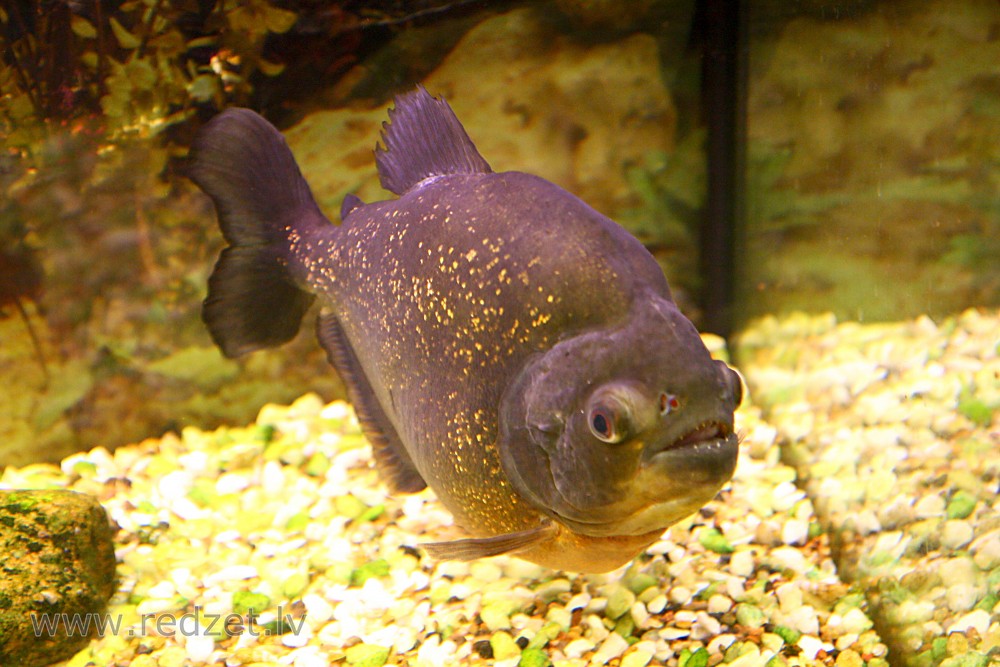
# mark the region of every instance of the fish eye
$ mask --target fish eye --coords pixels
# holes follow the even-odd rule
[[[626,430],[620,422],[622,422],[620,415],[616,415],[614,411],[611,407],[602,405],[592,408],[589,417],[589,423],[592,434],[598,439],[604,442],[613,444],[620,442],[625,439]]]
[[[679,399],[675,395],[664,392],[662,392],[659,397],[659,407],[660,415],[664,416],[676,410],[680,405]]]

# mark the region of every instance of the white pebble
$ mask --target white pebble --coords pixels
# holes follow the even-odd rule
[[[844,631],[848,633],[859,634],[868,630],[874,625],[871,620],[860,608],[853,608],[844,613],[842,624]]]
[[[314,628],[326,623],[329,619],[333,617],[334,608],[328,601],[321,596],[314,593],[310,593],[303,596],[302,601],[306,608],[308,621]]]
[[[685,587],[681,586],[675,586],[670,589],[669,593],[671,601],[675,604],[683,606],[690,602],[693,593]]]
[[[805,634],[819,635],[819,622],[816,611],[812,607],[806,606],[802,606],[789,613],[786,617],[786,624],[791,627]]]
[[[736,552],[732,554],[729,566],[731,572],[736,575],[742,577],[748,577],[754,572],[755,566],[755,561],[753,552],[747,548]]]
[[[994,530],[977,538],[970,550],[973,555],[975,564],[982,570],[991,570],[1000,565],[1000,530]]]
[[[601,617],[600,617],[595,614],[591,614],[585,617],[584,621],[590,630],[589,636],[596,642],[603,641],[609,635],[609,631],[605,626]]]
[[[805,544],[808,538],[808,533],[809,527],[808,522],[796,519],[792,519],[785,522],[782,528],[782,543],[790,545],[801,545]]]
[[[692,627],[692,636],[696,639],[706,639],[718,635],[721,631],[721,625],[719,621],[705,612],[698,612],[697,619]]]
[[[224,473],[216,481],[215,489],[218,494],[223,495],[241,492],[249,486],[249,481],[246,475],[235,473]]]
[[[579,658],[594,649],[595,645],[591,640],[584,638],[579,638],[570,642],[564,647],[563,651],[568,658]]]
[[[710,655],[715,654],[723,653],[736,639],[735,635],[731,634],[721,634],[708,641],[707,650]]]
[[[250,565],[232,565],[223,568],[204,577],[203,584],[206,586],[213,586],[224,582],[249,579],[259,577],[257,567]]]
[[[985,637],[990,626],[990,613],[980,609],[967,613],[958,619],[948,627],[948,632],[964,632],[974,628],[981,637]]]
[[[969,584],[958,584],[947,589],[946,598],[948,608],[954,612],[965,612],[972,608],[978,600],[977,592],[975,587]]]
[[[611,633],[600,645],[591,658],[591,664],[597,664],[602,665],[623,654],[629,647],[628,642],[617,633]]]
[[[183,640],[187,659],[193,663],[203,663],[208,661],[215,647],[215,643],[214,639],[211,635],[203,634],[183,634]]]
[[[326,655],[320,652],[319,648],[315,646],[307,646],[291,652],[288,657],[291,658],[293,667],[329,667],[330,662]]]
[[[660,614],[665,608],[667,604],[667,597],[663,594],[659,594],[648,602],[646,606],[650,614]]]
[[[281,636],[281,641],[284,646],[291,648],[300,648],[307,645],[313,634],[311,630],[310,626],[303,624],[297,632],[289,632]]]
[[[835,647],[831,644],[825,643],[817,637],[809,634],[803,634],[799,639],[797,646],[802,650],[802,656],[809,660],[815,660],[818,653],[822,650],[829,652]]]
[[[168,580],[163,580],[149,588],[146,595],[150,598],[168,598],[173,597],[176,591],[174,583]]]
[[[722,595],[717,594],[711,596],[708,601],[707,608],[708,613],[713,614],[719,614],[727,612],[732,608],[732,601]]]
[[[641,602],[637,601],[632,606],[630,610],[631,616],[637,627],[643,628],[649,619],[650,615],[645,605]]]
[[[803,603],[803,594],[801,588],[797,585],[793,583],[786,583],[777,587],[775,591],[778,598],[780,607],[784,612],[789,613],[801,607]]]
[[[809,569],[810,565],[801,551],[791,547],[780,547],[773,549],[770,553],[770,557],[774,563],[783,569],[790,570],[798,574],[803,574]]]

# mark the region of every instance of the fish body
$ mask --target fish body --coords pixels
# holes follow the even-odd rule
[[[539,177],[518,172],[493,173],[445,102],[420,89],[397,100],[376,156],[382,184],[399,198],[368,204],[348,195],[337,226],[323,217],[279,132],[250,110],[229,110],[206,125],[192,148],[190,175],[213,199],[228,243],[210,280],[203,316],[215,340],[229,357],[281,343],[293,337],[305,312],[317,297],[323,306],[316,329],[330,360],[344,378],[384,479],[394,492],[414,492],[429,485],[471,538],[425,546],[438,557],[469,558],[508,553],[554,568],[603,572],[627,562],[672,524],[706,503],[732,474],[738,452],[732,414],[740,399],[739,379],[731,369],[711,359],[693,325],[677,309],[659,265],[633,236],[568,192]]]

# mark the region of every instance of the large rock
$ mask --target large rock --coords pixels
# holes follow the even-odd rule
[[[0,665],[40,666],[66,659],[87,643],[90,635],[68,631],[63,624],[69,619],[90,620],[90,634],[97,630],[96,615],[102,613],[115,588],[115,557],[112,531],[106,511],[93,497],[65,490],[0,491],[0,554],[4,555],[0,569]],[[61,624],[46,632],[43,625],[57,620]]]
[[[926,314],[936,317],[968,308],[1000,303],[1000,235],[995,166],[1000,158],[1000,88],[997,4],[989,0],[909,0],[877,4],[878,11],[858,11],[842,16],[812,14],[772,26],[765,11],[757,13],[751,45],[748,105],[747,241],[743,259],[741,315],[747,318],[775,312],[832,310],[841,319],[890,320]]]
[[[432,94],[446,96],[485,158],[497,170],[517,170],[538,174],[572,191],[599,210],[611,216],[641,203],[626,179],[626,167],[641,163],[650,152],[670,152],[674,146],[676,111],[660,73],[660,53],[655,38],[640,33],[614,42],[598,44],[579,42],[529,7],[490,18],[469,31],[438,68],[422,82]],[[367,201],[387,196],[378,186],[371,150],[386,112],[381,105],[373,109],[341,109],[314,113],[286,134],[319,201],[331,215],[336,215],[344,194],[354,191]]]

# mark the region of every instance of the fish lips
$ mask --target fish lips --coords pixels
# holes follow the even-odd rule
[[[695,512],[714,498],[719,489],[732,477],[738,460],[739,437],[722,422],[705,422],[678,438],[646,447],[637,474],[629,481],[627,490],[619,501],[599,508],[576,512],[562,506],[554,518],[575,532],[596,537],[639,535],[662,530]]]

